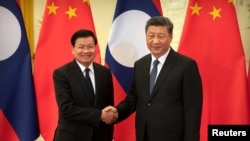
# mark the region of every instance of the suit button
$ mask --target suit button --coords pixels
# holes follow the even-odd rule
[[[151,105],[151,103],[146,104],[148,105],[149,108]]]

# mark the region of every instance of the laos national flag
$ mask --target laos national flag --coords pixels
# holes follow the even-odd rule
[[[117,0],[115,12],[112,26],[108,43],[106,50],[105,63],[110,68],[113,73],[114,84],[115,92],[115,104],[117,105],[120,101],[124,99],[126,95],[129,91],[132,79],[133,69],[134,62],[138,59],[150,52],[149,51],[146,45],[145,28],[146,22],[150,17],[162,15],[160,3],[160,0]],[[134,114],[127,119],[120,123],[115,125],[114,141],[135,141],[135,131]]]
[[[39,135],[37,116],[35,98],[33,82],[30,51],[21,12],[18,3],[14,0],[0,0],[0,67],[0,141],[34,141]]]

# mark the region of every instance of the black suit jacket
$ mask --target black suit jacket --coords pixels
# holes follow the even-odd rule
[[[96,93],[94,107],[88,95],[87,84],[85,83],[83,73],[78,65],[74,59],[73,61],[55,70],[53,74],[54,85],[59,112],[59,116],[58,125],[55,132],[54,140],[57,141],[112,141],[113,135],[113,125],[108,125],[100,120],[101,114],[101,109],[107,106],[114,104],[113,85],[111,71],[103,66],[93,62],[93,66],[95,75]]]
[[[151,55],[149,54],[135,62],[134,69],[134,78],[130,94],[117,107],[119,114],[119,118],[118,122],[128,117],[132,113],[136,110],[136,141],[143,141],[146,131],[149,141],[199,141],[199,133],[202,108],[202,86],[201,79],[196,62],[193,60],[176,52],[171,48],[163,66],[157,79],[151,97],[149,93],[149,75],[151,60]]]

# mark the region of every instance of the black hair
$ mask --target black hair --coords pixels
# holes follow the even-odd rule
[[[174,27],[172,22],[169,18],[162,16],[153,16],[155,17],[151,17],[147,22],[145,28],[145,32],[147,32],[149,26],[166,26],[168,30],[168,33],[172,35],[173,31],[173,27]]]
[[[72,35],[71,39],[71,43],[73,47],[74,46],[77,39],[81,37],[93,37],[95,45],[97,44],[97,38],[94,33],[95,32],[93,32],[90,30],[85,29],[81,29],[77,31]]]

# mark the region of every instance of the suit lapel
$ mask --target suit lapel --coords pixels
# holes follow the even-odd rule
[[[76,81],[76,83],[80,83],[81,88],[80,89],[82,90],[82,94],[85,95],[85,98],[86,96],[91,103],[91,99],[89,95],[88,94],[88,88],[86,82],[85,82],[83,73],[78,65],[75,60],[72,62],[72,67],[71,71],[72,69],[72,74],[74,78]]]
[[[146,76],[147,77],[142,77],[145,79],[141,81],[144,82],[145,82],[145,86],[147,86],[145,88],[148,93],[148,94],[146,95],[148,100],[150,97],[149,83],[150,79],[149,81],[150,77],[150,71],[151,59],[151,55],[148,55],[147,59],[145,63],[146,64],[141,66],[143,66],[142,70],[149,70],[147,71],[141,71],[142,75],[142,76]]]
[[[95,100],[94,107],[96,104],[96,102],[98,98],[99,94],[99,87],[103,84],[101,83],[105,83],[98,78],[103,78],[100,76],[101,74],[100,70],[97,65],[93,62],[93,66],[95,75],[95,91],[96,89],[95,96]]]

